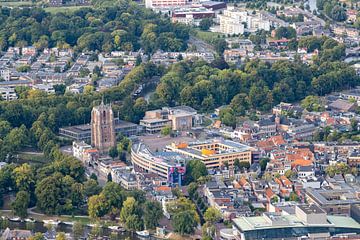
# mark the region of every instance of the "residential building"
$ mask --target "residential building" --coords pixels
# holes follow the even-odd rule
[[[270,30],[270,21],[266,19],[263,15],[259,14],[251,14],[246,10],[230,7],[229,7],[220,15],[218,15],[220,24],[220,32],[227,34],[242,34],[246,31],[247,32],[254,32],[262,29],[268,31]]]
[[[356,151],[352,152],[349,156],[347,160],[347,165],[348,163],[349,167],[353,167],[358,168],[360,167],[360,152],[354,152]]]
[[[0,92],[2,100],[9,101],[14,100],[18,98],[14,88],[12,87],[0,87]]]
[[[33,89],[38,90],[44,91],[49,94],[55,94],[55,90],[53,86],[49,84],[36,84],[32,86]]]

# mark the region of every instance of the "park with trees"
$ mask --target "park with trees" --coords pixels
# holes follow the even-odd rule
[[[167,19],[163,18],[157,13],[143,7],[134,2],[122,0],[95,3],[93,7],[86,7],[73,11],[53,13],[48,13],[44,9],[35,7],[27,8],[0,8],[0,50],[4,50],[11,46],[15,46],[19,47],[33,45],[40,49],[51,47],[73,47],[77,52],[86,51],[97,51],[108,52],[116,50],[127,51],[135,51],[141,48],[149,55],[159,49],[166,51],[179,51],[184,50],[188,47],[186,42],[189,37],[189,29],[184,25],[172,23]]]

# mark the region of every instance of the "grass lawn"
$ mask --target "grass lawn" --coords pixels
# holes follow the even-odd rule
[[[44,8],[45,11],[50,13],[53,14],[59,13],[72,12],[84,7],[92,7],[90,6],[65,6],[63,7],[50,7]]]
[[[83,7],[92,7],[90,6],[64,6],[62,7],[45,7],[44,10],[49,13],[54,14],[61,12],[63,13],[68,12],[72,12],[79,9]],[[5,1],[0,1],[0,6],[9,7],[17,7],[36,6],[36,4],[35,4],[30,1]],[[38,7],[42,7],[40,6],[38,5]]]
[[[223,34],[214,32],[206,31],[204,31],[197,29],[194,30],[194,35],[198,38],[208,43],[211,43],[215,40],[213,39],[222,38],[224,36]]]
[[[33,6],[34,4],[30,1],[11,1],[7,2],[3,1],[0,1],[0,6],[13,7],[28,6]]]
[[[19,160],[18,163],[22,163],[43,164],[48,162],[48,161],[42,153],[33,153],[35,154],[29,153],[19,153],[18,156]]]
[[[79,222],[83,224],[84,225],[91,223],[91,221],[89,217],[88,216],[80,217],[61,217],[63,216],[59,217],[60,220],[64,222]]]

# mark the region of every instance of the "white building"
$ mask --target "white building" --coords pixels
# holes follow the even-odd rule
[[[222,15],[218,15],[220,24],[220,32],[227,34],[242,34],[245,32],[255,32],[262,29],[262,30],[269,31],[270,29],[270,21],[261,14],[256,13],[254,14],[249,13],[247,10],[232,7],[228,7]]]
[[[187,2],[186,0],[145,0],[145,7],[148,8],[153,8],[151,9],[160,8],[170,8],[174,7],[185,6]]]
[[[73,153],[73,156],[78,159],[83,160],[85,151],[86,150],[92,149],[92,146],[82,141],[83,142],[75,142],[74,140],[72,149]]]
[[[52,85],[46,84],[35,84],[34,86],[33,84],[33,89],[44,91],[47,93],[52,94],[56,93],[55,92],[55,90]]]
[[[0,93],[3,100],[9,101],[14,100],[18,98],[14,88],[10,87],[1,87],[0,89]]]
[[[172,14],[172,22],[179,22],[188,25],[193,25],[198,26],[201,20],[205,18],[214,18],[215,16],[215,12],[204,7],[193,7],[191,8],[183,8],[174,10]]]

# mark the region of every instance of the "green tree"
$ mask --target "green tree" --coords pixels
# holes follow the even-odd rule
[[[101,193],[102,196],[103,194],[105,198],[109,207],[113,207],[119,209],[121,208],[125,197],[124,195],[125,195],[123,190],[120,186],[120,185],[114,182],[107,182],[103,189]]]
[[[57,232],[56,239],[57,240],[66,240],[66,236],[64,232],[59,232],[58,234]]]
[[[42,233],[38,232],[36,233],[35,234],[35,235],[30,237],[29,240],[45,240],[45,239]]]
[[[204,31],[210,30],[209,29],[211,26],[213,22],[211,18],[204,18],[200,21],[199,26],[199,28]]]
[[[84,203],[85,195],[84,187],[82,183],[73,183],[71,186],[71,195],[70,193],[72,205],[76,207],[79,207]]]
[[[249,108],[249,102],[248,97],[245,93],[241,93],[236,95],[235,95],[231,101],[230,106],[230,107],[236,115],[240,116],[244,116],[246,112]]]
[[[15,181],[16,185],[19,190],[28,191],[33,191],[35,186],[35,176],[33,170],[29,164],[26,163],[21,165],[20,166],[15,168],[13,172],[15,177]]]
[[[87,197],[91,197],[90,196],[99,194],[101,191],[101,187],[99,186],[97,181],[93,179],[90,179],[85,182],[84,183],[84,192]]]
[[[0,138],[3,139],[4,139],[5,136],[10,132],[12,128],[10,123],[7,121],[2,120],[1,122],[0,120]]]
[[[109,209],[108,201],[107,200],[103,194],[98,194],[100,195],[95,195],[91,196],[88,200],[88,210],[89,216],[93,219],[97,219],[103,216],[108,213]]]
[[[221,39],[216,39],[214,42],[214,48],[216,52],[220,55],[223,55],[224,50],[228,49],[227,48],[227,41],[226,43],[225,39],[219,38]]]
[[[112,174],[109,172],[107,176],[107,180],[108,182],[112,182]]]
[[[309,111],[313,111],[318,112],[324,111],[325,108],[324,107],[321,102],[320,98],[317,96],[310,95],[301,101],[301,106],[305,109]]]
[[[186,170],[187,168],[186,175],[186,182],[189,183],[196,181],[201,177],[204,176],[206,176],[208,173],[205,165],[202,161],[198,160],[192,160],[190,161],[187,162]]]
[[[288,178],[290,179],[296,176],[296,172],[295,172],[291,170],[287,170],[284,175]]]
[[[236,118],[234,113],[232,109],[228,108],[227,108],[220,110],[220,116],[219,116],[222,123],[228,126],[230,126],[234,128],[236,127]]]
[[[175,231],[176,232],[180,233],[182,235],[186,234],[190,234],[194,232],[195,227],[197,226],[197,222],[195,220],[192,212],[188,210],[175,214],[172,218],[172,225]]]
[[[277,39],[281,39],[284,38],[289,39],[296,38],[296,32],[294,28],[290,27],[280,27],[276,29],[275,36]]]
[[[114,159],[118,156],[118,152],[117,147],[111,147],[109,150],[109,156],[113,159]]]
[[[128,197],[124,202],[120,214],[120,222],[121,220],[124,224],[125,223],[126,228],[130,230],[139,230],[142,228],[143,224],[142,220],[140,216],[141,212],[137,202],[136,202],[135,198],[131,197]]]
[[[331,12],[330,17],[336,21],[345,21],[347,16],[346,15],[345,9],[342,7],[338,5],[336,5],[336,6],[332,8]]]
[[[222,217],[220,211],[217,209],[213,207],[210,207],[205,211],[204,216],[204,220],[207,222],[211,224],[215,224],[216,222],[220,221]]]
[[[29,72],[31,68],[29,65],[22,65],[18,67],[15,69],[19,72]]]
[[[271,159],[266,158],[262,158],[260,161],[260,163],[261,171],[265,171],[267,164],[270,160]]]
[[[295,192],[291,192],[290,195],[289,200],[292,201],[297,201],[295,202],[299,201],[299,197],[298,196]]]
[[[72,228],[73,236],[75,239],[79,239],[83,236],[84,232],[84,225],[80,222],[76,221],[78,222],[75,222]]]
[[[196,182],[192,182],[188,185],[187,189],[188,193],[191,198],[193,198],[196,191],[197,191],[198,185]]]
[[[157,226],[161,218],[163,217],[162,208],[159,202],[155,201],[146,201],[144,204],[143,210],[143,214],[144,224],[145,225],[147,229],[155,229]]]
[[[19,191],[16,195],[16,196],[15,200],[11,203],[11,206],[15,215],[20,217],[23,218],[27,216],[27,209],[29,205],[30,201],[30,194],[25,191]]]
[[[167,126],[161,129],[161,135],[166,136],[170,135],[172,130],[171,126]]]

